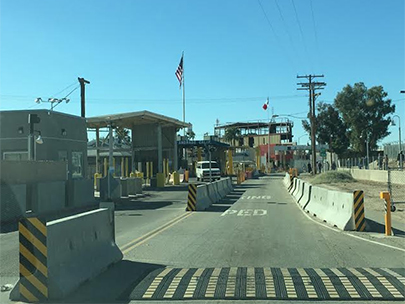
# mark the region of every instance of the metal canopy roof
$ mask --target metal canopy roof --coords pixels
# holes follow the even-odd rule
[[[88,128],[100,128],[107,127],[111,122],[115,126],[132,129],[132,126],[159,123],[163,126],[170,126],[180,128],[191,127],[191,123],[183,123],[182,121],[162,115],[147,111],[141,111],[135,112],[107,115],[86,118]]]

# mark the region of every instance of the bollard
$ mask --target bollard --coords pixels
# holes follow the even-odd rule
[[[189,180],[189,171],[187,170],[185,170],[184,175],[184,182],[187,182],[188,184]]]
[[[384,204],[385,214],[385,235],[391,235],[391,202],[390,193],[385,191],[384,192],[380,192],[380,198],[383,199],[384,199],[385,205]]]

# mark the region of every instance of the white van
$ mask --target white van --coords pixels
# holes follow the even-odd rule
[[[199,161],[201,162],[197,162],[196,171],[197,181],[209,181],[210,175],[210,162],[208,161]],[[221,178],[221,174],[220,169],[218,165],[215,161],[211,161],[211,173],[212,181],[216,180]]]

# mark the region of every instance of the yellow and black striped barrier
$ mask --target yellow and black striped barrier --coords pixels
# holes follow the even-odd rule
[[[19,291],[21,301],[32,302],[38,302],[48,300],[48,280],[47,257],[47,232],[46,221],[37,217],[22,218],[19,223],[19,268],[20,272]]]
[[[186,211],[196,211],[196,205],[197,199],[196,201],[197,195],[197,185],[195,184],[189,184],[188,187],[188,199]]]
[[[366,222],[364,208],[364,192],[360,190],[358,191],[354,191],[353,196],[354,194],[354,215],[355,225],[356,231],[364,231],[366,226]]]

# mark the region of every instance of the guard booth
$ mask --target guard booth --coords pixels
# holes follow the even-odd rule
[[[222,176],[226,174],[226,152],[230,149],[230,145],[222,142],[217,141],[213,139],[207,140],[180,140],[177,144],[180,151],[182,150],[186,151],[184,156],[185,160],[184,166],[185,164],[190,173],[190,176],[195,177],[196,173],[196,162],[204,160],[209,161],[209,153],[211,153],[211,160],[217,162],[220,168]]]
[[[157,173],[163,173],[170,163],[170,170],[175,171],[179,168],[178,161],[179,150],[177,143],[177,133],[183,128],[191,128],[191,124],[182,122],[176,119],[147,111],[136,112],[117,114],[113,114],[87,118],[87,126],[88,132],[95,132],[95,142],[93,147],[89,147],[89,155],[96,159],[89,162],[94,165],[94,172],[102,174],[105,170],[105,159],[116,156],[120,155],[124,156],[116,161],[111,160],[114,168],[119,166],[118,163],[122,165],[123,170],[119,170],[127,174],[127,170],[130,173],[140,172],[144,173],[149,172],[151,176],[156,176]],[[100,137],[100,131],[115,133],[116,128],[127,130],[129,139],[126,144],[118,144],[114,138],[111,146],[108,144],[104,144]],[[126,169],[128,161],[129,170]]]

